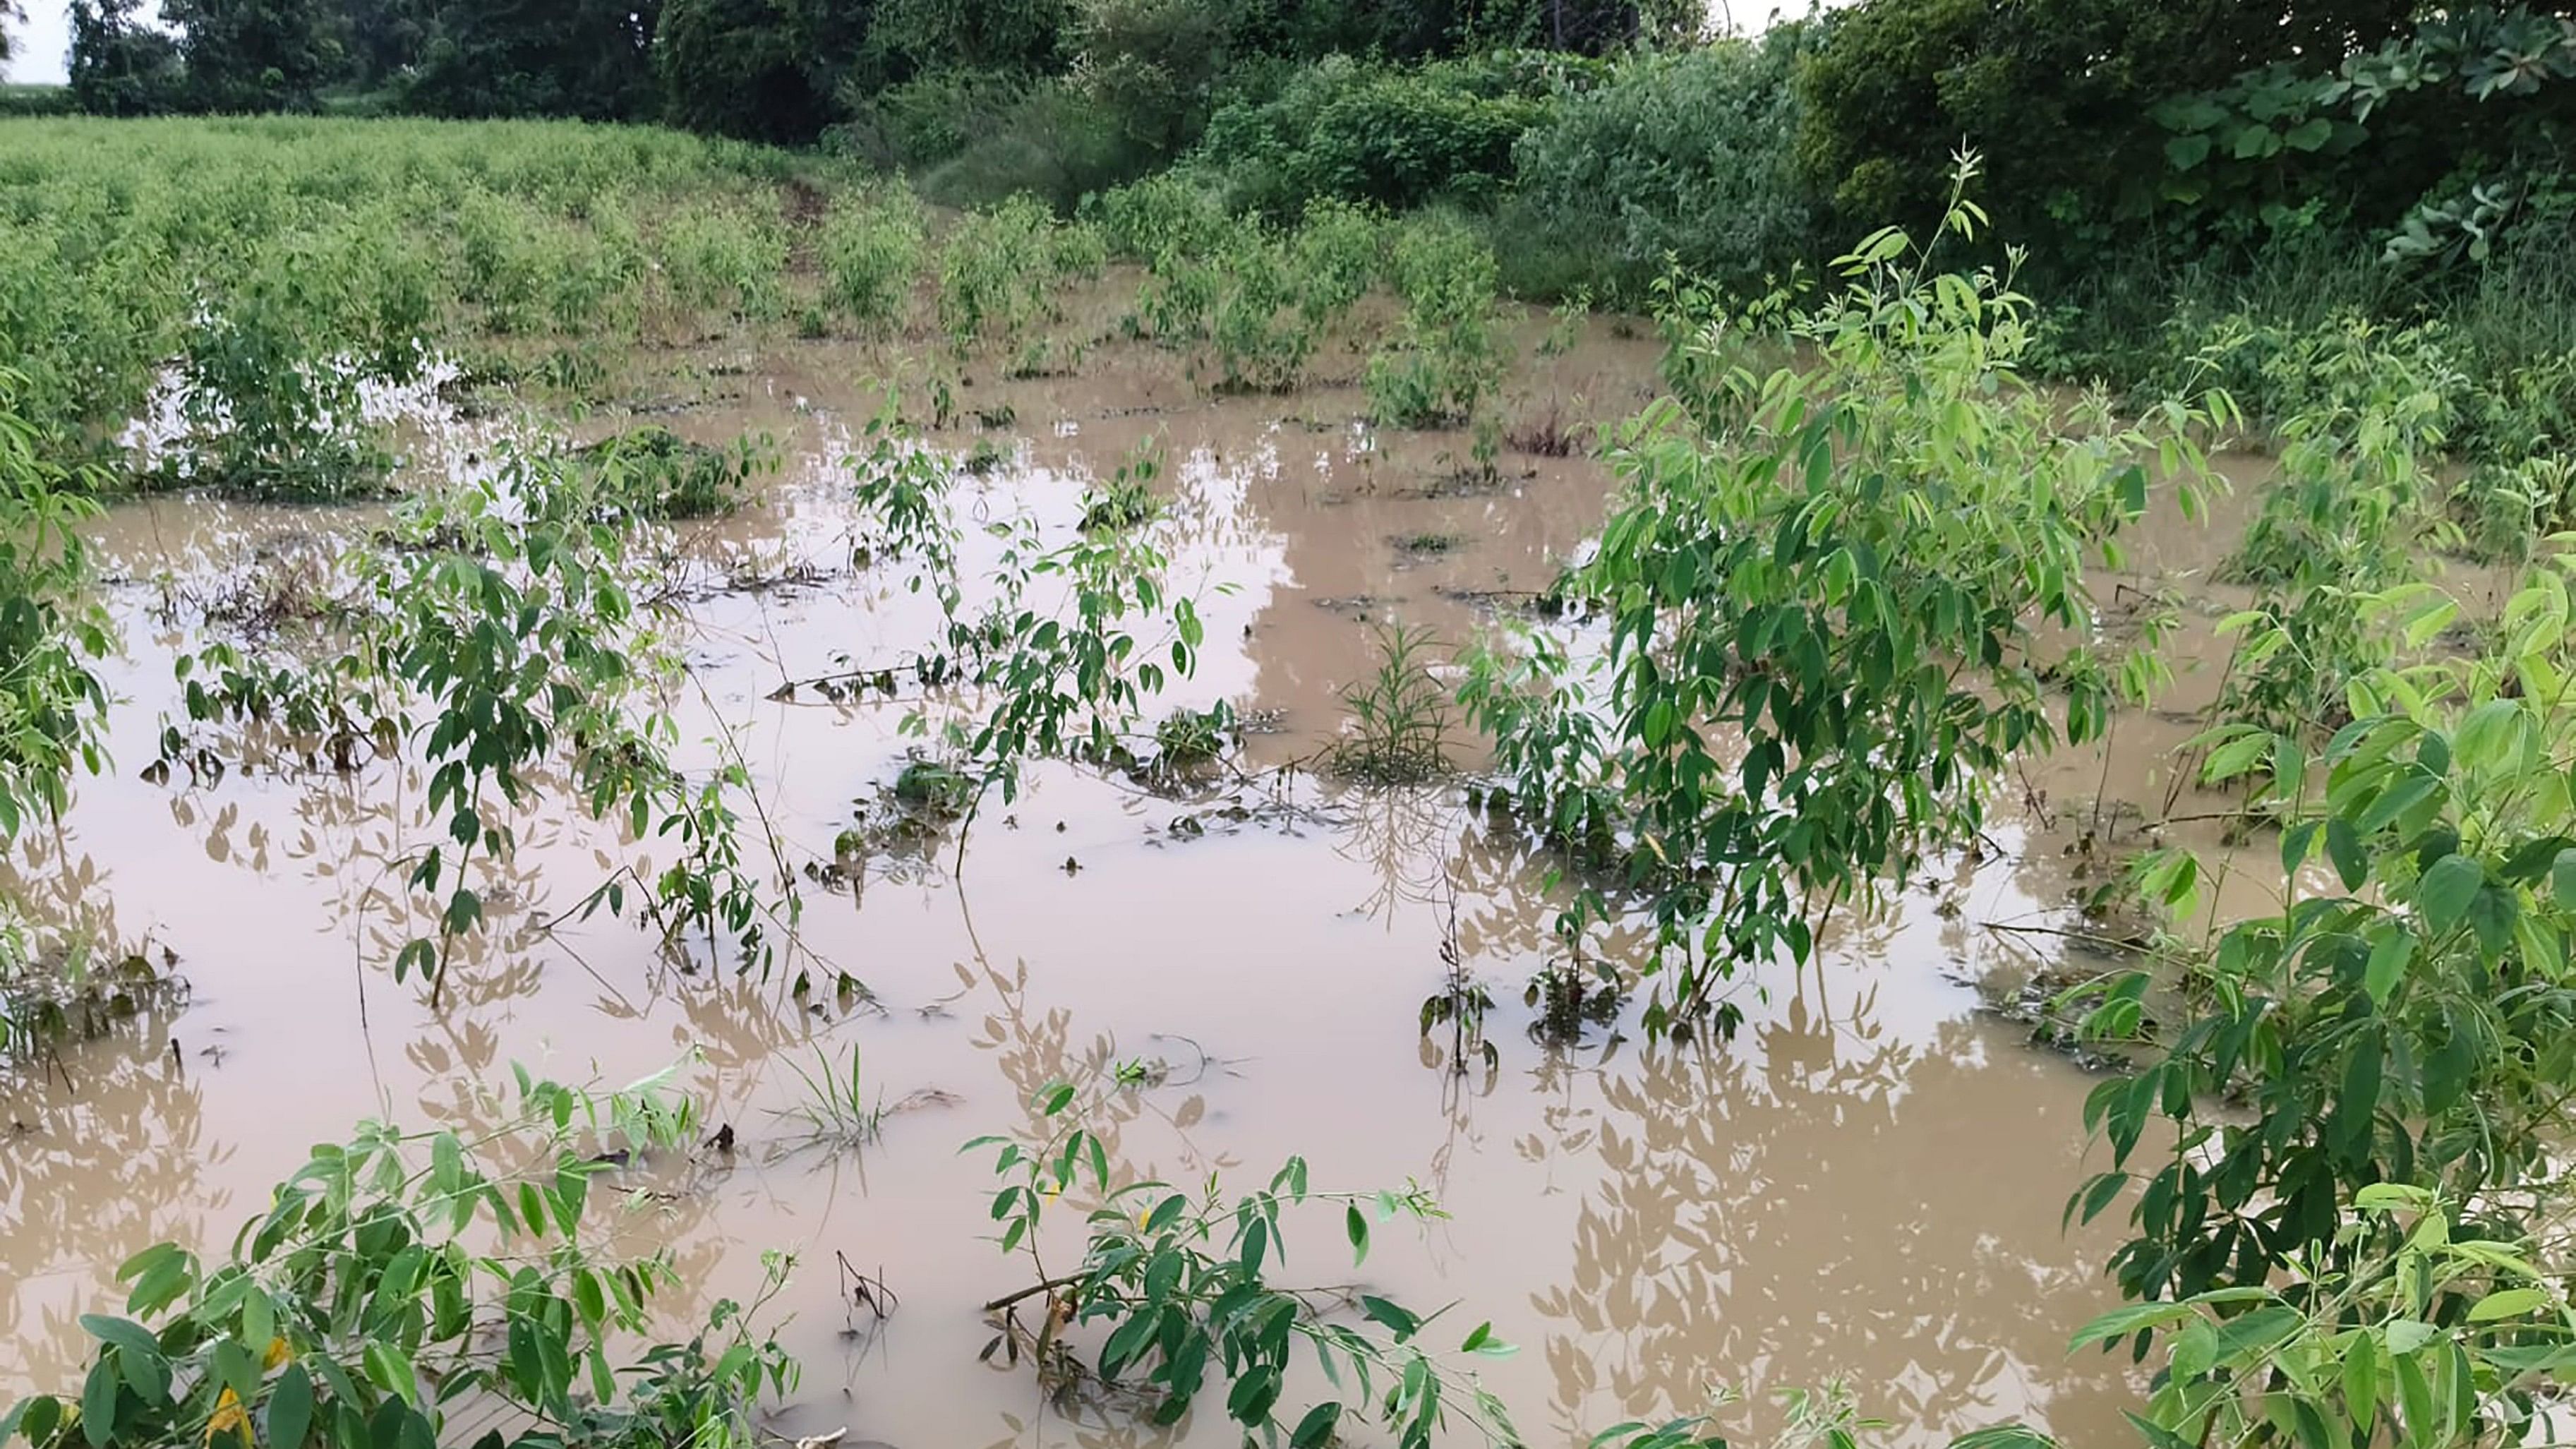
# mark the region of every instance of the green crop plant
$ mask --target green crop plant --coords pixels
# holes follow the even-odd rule
[[[747,501],[753,475],[776,470],[778,459],[774,445],[766,438],[743,438],[724,448],[691,442],[660,426],[647,426],[621,433],[582,450],[596,476],[595,486],[604,513],[653,520],[688,520],[730,513]]]
[[[789,241],[773,210],[713,203],[685,207],[664,221],[651,242],[673,297],[685,310],[725,314],[742,321],[772,321],[784,316]]]
[[[78,1392],[25,1398],[0,1416],[0,1444],[23,1439],[34,1449],[156,1444],[330,1445],[332,1449],[460,1441],[467,1417],[496,1411],[548,1426],[566,1442],[620,1449],[677,1443],[740,1449],[762,1442],[758,1410],[795,1389],[798,1367],[753,1319],[782,1285],[789,1259],[774,1255],[754,1303],[717,1302],[687,1343],[655,1341],[657,1301],[681,1286],[669,1254],[622,1262],[600,1255],[594,1201],[626,1162],[689,1153],[702,1126],[694,1104],[668,1092],[668,1070],[610,1093],[534,1080],[522,1069],[485,1130],[413,1132],[369,1121],[345,1144],[324,1145],[266,1200],[223,1256],[210,1260],[174,1242],[147,1247],[121,1265],[127,1312],[83,1314],[79,1324],[95,1345]]]
[[[1294,388],[1316,344],[1316,326],[1307,313],[1294,257],[1285,246],[1247,227],[1213,263],[1217,286],[1211,337],[1219,369],[1218,390],[1284,392]]]
[[[2367,626],[2357,601],[2416,581],[2423,552],[2455,547],[2463,535],[2447,517],[2432,463],[2450,413],[2447,369],[2428,369],[2420,353],[2357,324],[2308,340],[2272,361],[2275,370],[2296,369],[2307,404],[2284,423],[2280,477],[2267,492],[2228,568],[2257,589],[2252,606],[2222,622],[2222,632],[2241,637],[2216,716],[2306,730],[2322,739],[2347,719],[2347,682],[2394,657],[2400,641]],[[2447,619],[2427,619],[2420,627],[2437,630]]]
[[[16,840],[29,827],[60,816],[75,772],[102,768],[107,693],[92,665],[112,647],[105,618],[86,594],[91,584],[82,526],[98,509],[88,496],[97,480],[64,469],[47,457],[38,428],[15,410],[19,377],[0,367],[0,848]]]
[[[1608,652],[1585,668],[1540,634],[1472,657],[1462,700],[1490,735],[1514,805],[1538,828],[1603,871],[1560,925],[1571,933],[1605,910],[1603,885],[1650,891],[1673,977],[1647,1010],[1650,1027],[1690,1026],[1736,970],[1812,955],[1819,914],[1858,906],[1941,850],[1978,837],[1990,773],[2020,751],[2099,737],[2117,700],[2143,698],[2157,681],[2154,618],[2135,648],[2097,648],[2088,568],[2121,560],[2117,534],[2146,509],[2150,466],[2162,464],[2188,507],[2205,472],[2194,438],[2210,415],[2174,402],[2135,427],[2061,415],[2059,401],[2013,380],[2029,308],[2005,274],[1939,271],[1930,248],[1892,229],[1873,234],[1838,264],[1845,285],[1810,308],[1706,316],[1687,329],[1727,359],[1740,329],[1804,355],[1759,372],[1736,361],[1714,371],[1715,389],[1654,406],[1625,429],[1613,459],[1623,487],[1595,554],[1559,587],[1606,610]],[[1945,230],[1973,235],[1979,226],[1963,163]],[[2042,640],[2046,620],[2075,642]]]
[[[1159,1181],[1116,1179],[1102,1138],[1082,1125],[1074,1085],[1053,1082],[1034,1094],[1032,1138],[979,1137],[966,1150],[994,1149],[998,1187],[989,1206],[1003,1252],[1026,1254],[1037,1281],[985,1305],[997,1330],[983,1357],[1015,1363],[1027,1355],[1047,1374],[1072,1373],[1142,1394],[1155,1424],[1175,1423],[1221,1375],[1225,1414],[1251,1439],[1312,1449],[1337,1441],[1344,1425],[1374,1416],[1402,1449],[1428,1449],[1454,1420],[1494,1445],[1520,1443],[1504,1406],[1462,1363],[1515,1352],[1483,1322],[1459,1336],[1454,1354],[1432,1351],[1428,1331],[1441,1314],[1421,1314],[1373,1293],[1356,1296],[1357,1323],[1319,1311],[1324,1294],[1275,1284],[1271,1274],[1287,1258],[1282,1217],[1296,1206],[1338,1207],[1353,1262],[1365,1261],[1379,1223],[1433,1221],[1446,1215],[1423,1190],[1336,1193],[1313,1190],[1305,1160],[1291,1157],[1265,1187],[1228,1198],[1214,1179],[1195,1192]],[[1052,1205],[1087,1202],[1081,1258],[1067,1272],[1047,1272],[1039,1231]],[[1291,1364],[1310,1355],[1321,1362],[1338,1397],[1286,1409]],[[1064,1340],[1084,1330],[1105,1331],[1092,1366],[1079,1365]]]
[[[561,771],[566,793],[594,816],[664,840],[673,854],[654,879],[620,868],[579,902],[575,913],[624,912],[629,901],[676,946],[698,936],[710,954],[765,968],[776,956],[769,926],[796,914],[796,897],[774,902],[742,854],[740,797],[749,784],[738,758],[695,778],[670,762],[677,731],[665,702],[679,666],[634,602],[652,580],[616,520],[664,506],[665,487],[614,446],[579,464],[555,452],[504,452],[486,474],[405,500],[383,534],[345,560],[354,582],[343,628],[311,659],[213,641],[177,659],[185,718],[164,730],[162,769],[222,760],[235,728],[267,724],[316,740],[338,762],[410,745],[429,774],[425,808],[443,833],[407,857],[408,886],[434,907],[437,932],[402,942],[392,964],[397,981],[418,975],[439,1002],[457,943],[482,928],[485,903],[474,882],[477,860],[507,861],[516,849],[516,816],[538,775]]]
[[[188,426],[187,449],[164,462],[169,478],[255,498],[300,501],[334,500],[382,493],[393,461],[364,411],[361,359],[341,346],[364,330],[354,289],[361,274],[341,266],[322,237],[290,236],[260,250],[249,274],[220,307],[207,307],[185,333],[181,358],[182,412]]]
[[[1111,253],[1149,266],[1176,255],[1203,255],[1215,249],[1235,225],[1213,193],[1176,174],[1165,173],[1115,188],[1099,198],[1093,210]]]
[[[2576,559],[2560,550],[2531,569],[2506,606],[2489,652],[2377,666],[2349,683],[2352,720],[2318,746],[2306,729],[2231,722],[2206,739],[2205,776],[2242,785],[2278,820],[2284,901],[2179,952],[2181,993],[2137,969],[2085,984],[2087,1034],[2133,1053],[2133,1066],[2092,1091],[2084,1115],[2111,1147],[2108,1169],[2083,1184],[2068,1209],[2090,1220],[2126,1199],[2131,1233],[2111,1265],[2133,1303],[2084,1330],[2083,1339],[2134,1342],[2167,1333],[2171,1365],[2144,1417],[2183,1442],[2286,1443],[2310,1420],[2343,1439],[2491,1446],[2523,1442],[2576,1338],[2564,1295],[2566,1182],[2556,1163],[2564,1102],[2576,1087],[2571,942],[2576,942],[2576,690],[2570,591]],[[2141,877],[2159,904],[2196,918],[2212,875],[2193,855],[2172,849],[2149,859]],[[2406,633],[2449,606],[2417,585],[2348,600],[2386,632]],[[2240,1388],[2277,1384],[2284,1415],[2247,1411]]]
[[[962,356],[987,340],[1015,347],[1027,330],[1052,317],[1051,293],[1058,269],[1059,226],[1049,212],[1033,200],[1022,196],[990,211],[971,213],[959,219],[947,237],[939,260],[938,319],[953,348]]]
[[[837,197],[825,217],[820,243],[826,294],[832,305],[865,331],[900,331],[925,259],[925,220],[920,204],[905,188],[889,187]]]
[[[1392,258],[1392,281],[1407,307],[1400,335],[1370,359],[1365,381],[1375,419],[1385,426],[1420,427],[1463,424],[1473,417],[1480,401],[1500,380],[1508,358],[1494,319],[1498,269],[1491,250],[1470,231],[1450,221],[1433,221],[1407,226],[1399,235]]]
[[[1310,326],[1322,329],[1340,318],[1368,291],[1382,266],[1381,250],[1387,222],[1370,207],[1330,198],[1310,200],[1289,244],[1298,279],[1299,307]]]

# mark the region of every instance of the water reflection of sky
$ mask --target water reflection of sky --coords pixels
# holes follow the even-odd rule
[[[613,1083],[692,1052],[685,1076],[743,1141],[735,1159],[692,1163],[678,1199],[640,1199],[618,1220],[621,1242],[673,1244],[694,1281],[683,1311],[754,1286],[763,1249],[802,1254],[789,1340],[807,1361],[809,1395],[787,1424],[909,1443],[1154,1443],[1116,1416],[1055,1414],[1024,1378],[980,1367],[977,1304],[1026,1278],[978,1237],[985,1164],[953,1150],[974,1133],[1036,1130],[1021,1103],[1045,1081],[1076,1075],[1126,1168],[1193,1183],[1218,1170],[1249,1184],[1301,1151],[1323,1186],[1432,1185],[1452,1216],[1419,1236],[1388,1230],[1364,1278],[1525,1346],[1485,1371],[1536,1442],[1572,1442],[1623,1417],[1689,1410],[1713,1384],[1759,1389],[1843,1377],[1912,1444],[2017,1413],[2108,1433],[2122,1376],[2063,1354],[2064,1333],[2106,1301],[2100,1236],[2061,1239],[2057,1211],[2080,1174],[2082,1077],[1980,1014],[1967,984],[2000,949],[1977,923],[2051,909],[2016,882],[2006,849],[1835,933],[1819,966],[1738,982],[1730,1040],[1649,1048],[1628,1015],[1564,1045],[1537,1040],[1522,986],[1561,954],[1548,866],[1455,797],[1342,793],[1306,776],[1175,797],[1052,765],[977,822],[961,882],[941,857],[862,871],[856,889],[805,879],[800,953],[768,981],[716,970],[607,920],[548,926],[636,848],[579,819],[533,818],[514,862],[483,872],[494,928],[464,953],[440,1013],[387,970],[399,943],[428,924],[396,864],[425,835],[418,770],[385,762],[348,777],[261,767],[212,782],[145,783],[185,612],[166,581],[268,567],[284,550],[336,548],[330,516],[165,499],[120,511],[102,539],[130,658],[113,665],[115,773],[83,783],[64,832],[25,866],[40,906],[177,948],[198,1000],[159,1040],[103,1042],[0,1099],[17,1131],[0,1150],[0,1326],[25,1374],[66,1383],[76,1312],[102,1301],[114,1263],[161,1235],[215,1245],[305,1151],[373,1111],[416,1124],[489,1112],[472,1088],[516,1062]],[[1486,488],[1449,487],[1444,442],[1315,431],[1257,400],[1162,417],[1100,417],[1026,441],[1014,469],[960,489],[961,518],[1070,530],[1087,486],[1154,441],[1166,462],[1167,515],[1152,528],[1208,624],[1203,672],[1179,696],[1279,712],[1266,758],[1306,756],[1338,727],[1338,691],[1369,665],[1368,624],[1400,616],[1463,638],[1497,589],[1537,587],[1598,520],[1604,481],[1588,461],[1550,463]],[[899,561],[857,558],[846,493],[857,406],[819,407],[810,393],[745,404],[789,449],[770,507],[656,538],[694,678],[681,712],[692,759],[723,722],[761,779],[791,869],[812,863],[906,749],[897,707],[774,701],[778,684],[910,646],[932,618]],[[894,1111],[883,1143],[855,1157],[793,1147],[794,1064],[855,1048]],[[1491,989],[1495,1070],[1461,1074],[1416,1025],[1453,928],[1464,970]],[[886,1273],[905,1306],[882,1331],[844,1340],[834,1257]],[[1298,1272],[1346,1279],[1334,1221],[1293,1224]],[[1652,949],[1643,926],[1616,921],[1587,940],[1592,957],[1635,968]],[[1436,528],[1462,541],[1437,561],[1403,560],[1390,539]],[[1160,1085],[1121,1090],[1106,1080],[1119,1061],[1153,1064]],[[966,574],[988,576],[994,545],[970,529]],[[1230,1441],[1206,1413],[1181,1439]]]

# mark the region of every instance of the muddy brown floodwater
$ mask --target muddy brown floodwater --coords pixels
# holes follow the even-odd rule
[[[217,1250],[307,1150],[373,1113],[410,1125],[470,1116],[512,1063],[611,1084],[696,1053],[682,1075],[741,1144],[630,1201],[619,1241],[673,1248],[690,1291],[675,1316],[755,1289],[766,1249],[800,1260],[780,1310],[805,1379],[777,1426],[906,1446],[1231,1443],[1215,1404],[1167,1434],[1099,1405],[1051,1403],[1028,1370],[983,1365],[981,1302],[1030,1281],[985,1235],[989,1159],[956,1150],[970,1135],[1036,1131],[1026,1100],[1049,1079],[1080,1078],[1123,1170],[1193,1183],[1219,1171],[1248,1186],[1301,1152],[1320,1188],[1427,1185],[1452,1215],[1416,1235],[1388,1229],[1361,1275],[1374,1289],[1493,1328],[1521,1352],[1482,1366],[1532,1444],[1576,1444],[1618,1420],[1694,1410],[1721,1386],[1752,1393],[1842,1379],[1905,1446],[2018,1417],[2086,1446],[2115,1441],[2134,1385],[2123,1360],[2067,1353],[2068,1332],[2116,1297],[2099,1271],[2117,1231],[2060,1231],[2060,1207],[2084,1173],[2083,1071],[1983,1005],[2048,946],[1986,925],[2065,923],[2074,817],[2102,793],[2160,814],[2164,750],[2187,733],[2222,599],[2200,582],[2221,534],[2158,521],[2127,585],[2178,588],[2189,601],[2178,712],[2124,720],[2110,750],[2042,762],[2000,792],[1995,845],[1835,939],[1813,969],[1740,981],[1743,1028],[1726,1042],[1650,1046],[1628,1017],[1546,1040],[1521,988],[1554,954],[1548,864],[1468,810],[1460,790],[1344,791],[1309,775],[1177,800],[1059,766],[975,826],[959,878],[946,854],[880,857],[855,889],[807,884],[804,947],[865,983],[872,1000],[675,967],[645,934],[607,920],[539,929],[598,882],[623,843],[570,815],[534,822],[440,1011],[388,974],[393,945],[417,928],[387,862],[424,837],[418,772],[388,763],[346,778],[246,769],[204,786],[139,779],[172,694],[170,657],[205,599],[346,529],[345,516],[169,498],[119,508],[99,532],[128,656],[113,669],[115,772],[82,782],[65,828],[12,867],[37,910],[175,951],[194,996],[167,1036],[92,1043],[7,1084],[0,1125],[0,1394],[77,1382],[78,1313],[116,1301],[114,1265],[159,1238]],[[969,385],[968,406],[1011,405],[1010,463],[966,487],[972,508],[1068,521],[1086,479],[1159,439],[1174,585],[1199,595],[1210,643],[1182,702],[1226,701],[1268,722],[1250,752],[1263,765],[1307,757],[1340,726],[1339,691],[1367,670],[1373,621],[1424,623],[1453,645],[1549,577],[1600,523],[1609,479],[1597,461],[1506,452],[1499,485],[1459,485],[1468,438],[1366,431],[1352,387],[1208,401],[1163,353],[1107,346],[1076,377]],[[882,354],[813,342],[702,371],[670,425],[708,441],[767,429],[789,459],[756,508],[676,535],[672,592],[696,687],[691,737],[733,728],[785,836],[812,861],[903,757],[896,710],[771,699],[778,687],[917,630],[920,607],[891,578],[853,570],[848,467]],[[1527,323],[1507,414],[1611,420],[1653,392],[1654,345],[1598,327],[1569,353],[1539,356]],[[855,1048],[889,1111],[881,1140],[857,1151],[794,1146],[795,1065]],[[1466,968],[1493,990],[1493,1064],[1416,1029],[1452,929]],[[1321,1283],[1351,1277],[1336,1219],[1290,1220],[1291,1267]],[[881,1325],[841,1300],[837,1257],[885,1280],[901,1307]],[[420,467],[453,466],[486,435],[452,418],[426,428]],[[1597,953],[1638,965],[1644,931],[1614,926]]]

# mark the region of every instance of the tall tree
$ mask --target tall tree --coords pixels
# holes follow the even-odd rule
[[[407,96],[410,108],[448,116],[565,115],[597,120],[640,119],[653,113],[659,103],[653,68],[653,43],[662,8],[657,0],[446,0],[430,7],[421,30],[418,65]]]
[[[180,29],[192,103],[201,109],[220,111],[310,110],[321,87],[340,77],[345,64],[342,17],[329,0],[164,0],[164,15]]]
[[[72,0],[69,85],[75,104],[86,113],[110,115],[158,114],[179,108],[185,101],[186,78],[177,40],[167,32],[139,20],[135,14],[137,0]]]

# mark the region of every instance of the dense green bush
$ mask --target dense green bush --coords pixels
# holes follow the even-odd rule
[[[82,109],[67,88],[50,86],[0,83],[0,116],[37,116],[70,114]]]
[[[880,88],[858,74],[843,77],[834,99],[842,118],[827,133],[826,145],[878,169],[916,171],[947,160],[1002,127],[1027,94],[1028,83],[1020,77],[971,69],[943,69]]]
[[[969,145],[921,175],[921,188],[933,201],[956,206],[986,205],[1024,193],[1038,197],[1060,212],[1073,211],[1081,198],[1143,175],[1159,157],[1128,142],[1114,117],[1106,113],[1076,80],[1057,77],[1033,84]]]
[[[1846,225],[1874,225],[1893,218],[1918,226],[1936,216],[1949,155],[1963,144],[1984,156],[1990,181],[1980,195],[2003,229],[2023,237],[2100,226],[2124,206],[2143,205],[2161,180],[2165,137],[2149,110],[2170,96],[2228,84],[2247,69],[2302,55],[2339,55],[2377,45],[2406,23],[2413,0],[2332,0],[2297,7],[2240,0],[2186,0],[2150,5],[2128,0],[2032,0],[2008,6],[1985,0],[1869,0],[1842,15],[1828,47],[1802,68],[1801,161]]]
[[[1814,211],[1785,141],[1796,133],[1799,108],[1791,77],[1801,56],[1812,51],[1823,28],[1792,24],[1777,28],[1761,41],[1730,39],[1681,53],[1641,56],[1621,64],[1595,89],[1565,98],[1546,122],[1524,133],[1513,150],[1518,189],[1504,217],[1515,254],[1534,246],[1562,255],[1600,293],[1636,297],[1670,263],[1730,286],[1751,287],[1813,254]]]
[[[755,140],[790,142],[809,140],[820,133],[828,117],[824,95],[812,82],[794,16],[777,0],[673,0],[664,8],[653,44],[670,120],[687,128]]]
[[[1198,156],[1225,177],[1229,204],[1282,220],[1294,218],[1313,197],[1333,197],[1405,209],[1442,196],[1475,203],[1498,196],[1511,171],[1513,146],[1525,132],[1551,117],[1561,94],[1598,78],[1604,67],[1564,55],[1500,53],[1403,69],[1334,56],[1291,73],[1272,94],[1233,101],[1215,112]]]

